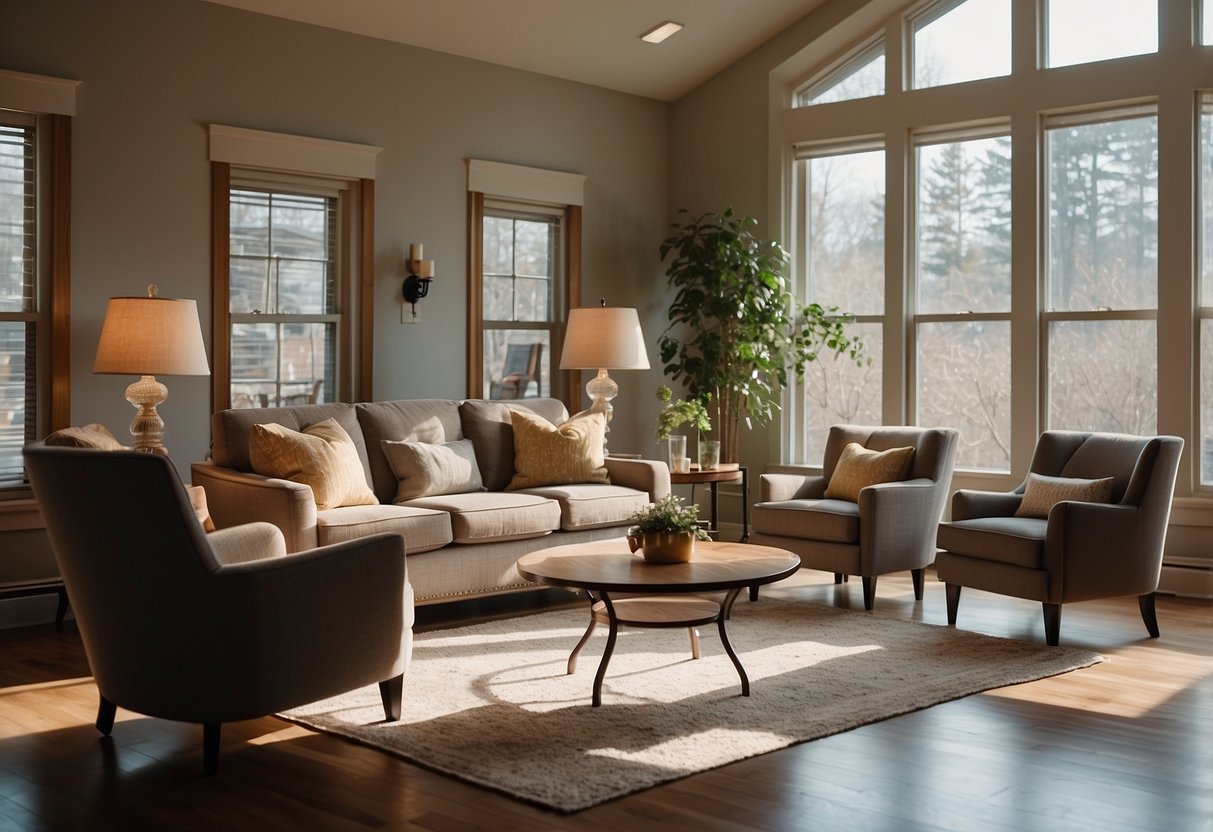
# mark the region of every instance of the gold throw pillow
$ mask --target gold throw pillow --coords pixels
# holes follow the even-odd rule
[[[604,444],[606,422],[604,414],[585,412],[577,414],[558,426],[535,414],[523,411],[510,411],[514,435],[514,475],[506,489],[510,491],[552,485],[587,483],[610,483],[605,465]]]
[[[1114,479],[1110,477],[1095,479],[1063,478],[1029,473],[1024,494],[1015,516],[1047,519],[1053,505],[1062,501],[1072,501],[1106,503],[1110,501]]]
[[[275,423],[254,425],[250,433],[249,450],[252,468],[257,474],[289,480],[311,486],[318,510],[323,510],[342,506],[378,504],[378,500],[367,484],[365,472],[352,439],[334,418],[329,418],[304,428],[302,433]]]
[[[850,443],[844,447],[825,491],[825,498],[858,502],[860,492],[863,488],[880,483],[899,481],[905,478],[910,469],[915,449],[911,446],[894,448],[883,451],[875,451],[867,449],[857,443]]]

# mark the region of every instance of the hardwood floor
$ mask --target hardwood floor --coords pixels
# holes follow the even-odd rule
[[[1213,830],[1213,603],[1161,596],[1157,603],[1162,639],[1148,639],[1134,598],[1067,605],[1062,614],[1061,643],[1098,650],[1110,660],[1086,670],[970,697],[699,774],[569,816],[561,816],[460,782],[363,747],[269,718],[225,725],[218,775],[201,777],[201,727],[142,717],[120,708],[112,739],[101,739],[93,726],[98,697],[73,623],[58,634],[52,625],[0,631],[0,831],[33,829],[310,830],[416,829],[421,830],[802,830]],[[1040,606],[966,589],[958,612],[960,628],[1043,643]],[[945,623],[943,587],[928,573],[926,599],[914,604],[909,576],[880,579],[875,615]],[[803,572],[778,588],[763,592],[863,609],[859,581],[835,587],[829,574]],[[490,615],[520,614],[552,600],[529,596],[509,603],[421,609],[419,631]]]

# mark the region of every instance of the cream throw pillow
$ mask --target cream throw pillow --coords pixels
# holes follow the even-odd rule
[[[1100,503],[1110,502],[1114,478],[1087,479],[1054,477],[1029,473],[1024,494],[1015,516],[1022,517],[1047,518],[1053,505],[1062,501],[1074,501]]]
[[[377,504],[378,500],[367,484],[365,472],[353,441],[345,430],[332,417],[306,427],[300,432],[275,423],[253,425],[250,435],[249,451],[252,468],[257,474],[289,480],[311,486],[318,510],[324,510],[344,506]]]
[[[511,411],[515,454],[514,463],[515,473],[505,490],[515,490],[551,485],[583,483],[610,483],[605,466],[604,445],[606,422],[604,414],[586,412],[575,415],[558,426],[533,413],[521,411]]]
[[[398,503],[419,497],[472,492],[482,490],[482,481],[472,442],[468,438],[445,443],[427,443],[404,441],[383,440],[382,445],[390,466],[399,482],[395,502]]]
[[[909,472],[915,449],[911,446],[894,448],[883,451],[875,451],[867,449],[857,443],[850,443],[844,447],[825,491],[825,498],[858,502],[860,492],[863,488],[880,483],[899,481]]]

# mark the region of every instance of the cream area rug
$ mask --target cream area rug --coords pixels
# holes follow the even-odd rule
[[[603,706],[590,708],[593,679],[607,638],[602,625],[582,651],[575,674],[566,676],[567,657],[587,625],[589,610],[563,610],[418,635],[406,680],[401,721],[385,723],[376,685],[282,714],[290,721],[362,742],[438,771],[561,812],[571,812],[697,772],[986,690],[1064,673],[1102,661],[1100,654],[1076,649],[1044,646],[796,601],[766,598],[754,603],[738,602],[726,629],[752,683],[751,697],[741,697],[739,677],[721,646],[715,627],[701,629],[701,660],[691,660],[687,630],[621,629],[603,688]]]

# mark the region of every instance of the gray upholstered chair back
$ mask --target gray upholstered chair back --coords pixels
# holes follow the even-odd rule
[[[1090,479],[1114,477],[1111,502],[1139,504],[1158,458],[1160,446],[1170,443],[1174,437],[1153,437],[1118,434],[1069,431],[1045,431],[1039,438],[1030,467],[1031,472],[1047,476]],[[1022,493],[1026,485],[1026,479],[1015,491]]]
[[[950,479],[957,435],[955,430],[943,428],[926,428],[911,426],[881,427],[877,426],[835,425],[830,428],[823,458],[823,473],[827,484],[832,476],[843,449],[848,444],[854,442],[870,450],[882,451],[898,447],[914,446],[915,450],[912,467],[907,479],[925,478],[938,481]]]

